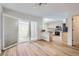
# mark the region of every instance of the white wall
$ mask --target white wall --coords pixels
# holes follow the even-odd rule
[[[1,51],[1,45],[2,33],[1,35],[2,31],[2,16],[1,18],[2,14],[2,7],[0,5],[0,53]]]
[[[72,46],[72,17],[71,17],[67,19],[67,23],[68,29],[68,35],[67,44],[70,46]]]

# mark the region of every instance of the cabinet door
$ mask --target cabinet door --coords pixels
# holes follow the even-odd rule
[[[72,28],[73,34],[73,45],[79,45],[79,16],[74,16],[73,19],[73,30]]]

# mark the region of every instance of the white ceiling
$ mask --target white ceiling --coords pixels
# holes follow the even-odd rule
[[[11,3],[5,4],[6,3],[0,5],[4,5],[2,6],[12,9],[16,11],[17,11],[30,14],[37,16],[40,16],[46,18],[60,19],[64,19],[69,17],[70,16],[75,15],[79,15],[79,3],[68,3],[70,4],[66,3],[65,4],[63,3],[48,3],[47,5],[43,6],[38,6],[37,4],[31,3],[23,3],[25,4],[21,3]]]

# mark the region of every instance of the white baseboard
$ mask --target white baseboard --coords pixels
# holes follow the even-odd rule
[[[37,41],[39,39],[33,39],[35,40],[30,40],[33,41]]]
[[[2,49],[4,50],[8,49],[16,45],[18,44],[16,43],[14,44],[13,44],[5,48]]]

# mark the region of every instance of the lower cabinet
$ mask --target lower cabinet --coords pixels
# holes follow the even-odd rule
[[[63,32],[62,35],[62,44],[67,46],[67,32]]]

